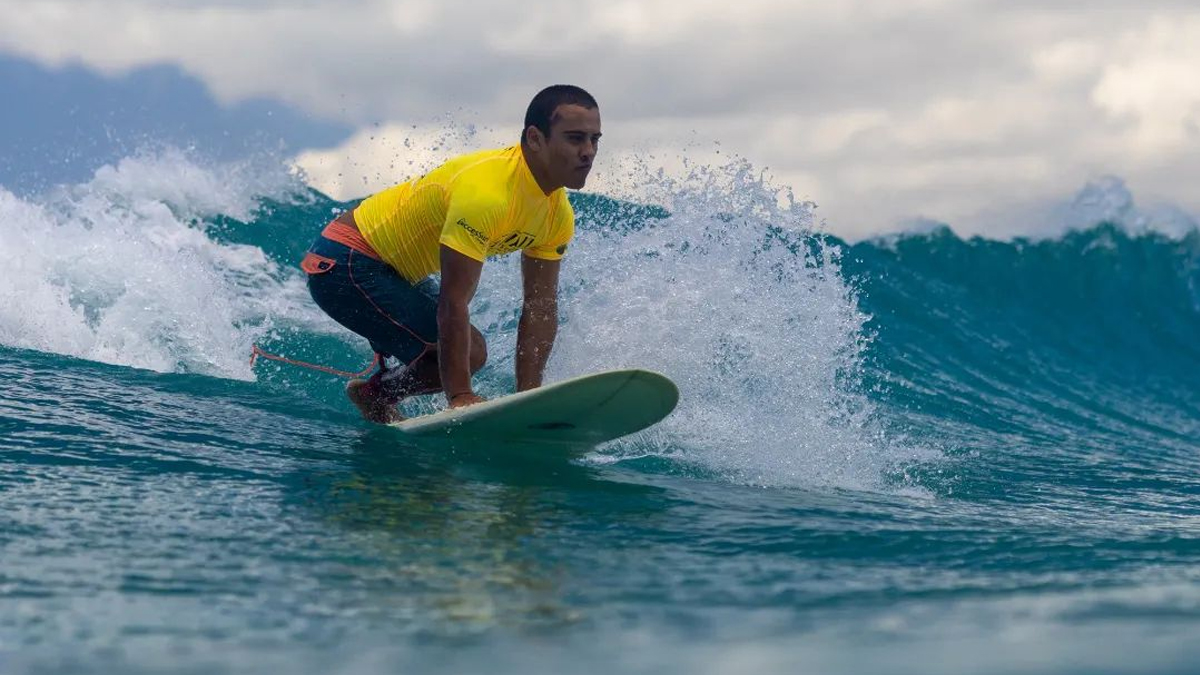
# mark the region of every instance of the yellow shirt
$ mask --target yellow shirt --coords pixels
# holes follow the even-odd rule
[[[546,195],[537,184],[518,145],[455,157],[423,176],[368,197],[353,212],[360,233],[385,261],[413,284],[440,269],[439,244],[482,262],[486,257],[524,250],[524,254],[541,260],[560,260],[574,232],[574,215],[563,188]]]

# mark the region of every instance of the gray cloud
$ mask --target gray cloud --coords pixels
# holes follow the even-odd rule
[[[677,146],[699,137],[719,140],[818,202],[832,229],[852,234],[880,230],[913,215],[940,218],[970,232],[974,215],[1010,201],[1058,198],[1099,174],[1123,174],[1134,190],[1197,208],[1189,188],[1200,146],[1200,92],[1175,76],[1200,67],[1200,8],[1177,0],[1060,2],[980,0],[849,0],[845,2],[762,0],[608,0],[496,2],[461,0],[306,2],[0,1],[0,47],[53,63],[74,57],[114,73],[148,62],[176,62],[202,78],[226,102],[264,95],[356,125],[385,122],[426,124],[445,113],[516,129],[527,98],[544,84],[563,80],[585,85],[601,99],[609,148],[627,151]]]
[[[0,54],[0,90],[6,93],[6,101],[0,112],[0,185],[17,192],[36,191],[52,185],[82,180],[103,164],[116,161],[148,143],[200,148],[197,154],[208,159],[232,159],[282,147],[296,148],[337,145],[352,131],[344,125],[315,119],[269,99],[255,98],[224,107],[215,102],[202,83],[171,65],[146,66],[119,77],[105,77],[79,65],[53,69]]]

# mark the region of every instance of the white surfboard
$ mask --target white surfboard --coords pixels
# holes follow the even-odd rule
[[[679,396],[677,386],[667,377],[651,371],[631,369],[602,372],[574,378],[475,404],[406,420],[392,425],[408,435],[429,439],[442,439],[487,444],[591,446],[642,430],[665,418],[676,406]]]

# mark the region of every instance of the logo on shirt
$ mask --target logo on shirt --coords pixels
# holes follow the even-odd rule
[[[487,236],[483,233],[469,225],[464,218],[460,218],[456,223],[462,227],[478,240],[487,243]]]
[[[535,242],[535,235],[524,232],[518,232],[508,235],[503,239],[492,244],[488,250],[489,255],[500,255],[510,253],[519,249],[523,249],[527,248]]]
[[[512,234],[505,238],[502,243],[503,248],[510,250],[524,249],[531,245],[535,239],[533,235],[522,232]]]

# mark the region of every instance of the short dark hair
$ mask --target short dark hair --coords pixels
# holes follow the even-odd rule
[[[537,127],[544,135],[549,136],[554,113],[560,105],[578,105],[588,109],[597,109],[598,105],[595,99],[586,91],[578,86],[558,84],[547,87],[536,94],[528,106],[525,117],[525,123],[521,133],[521,142],[525,143],[525,134],[530,126]]]

